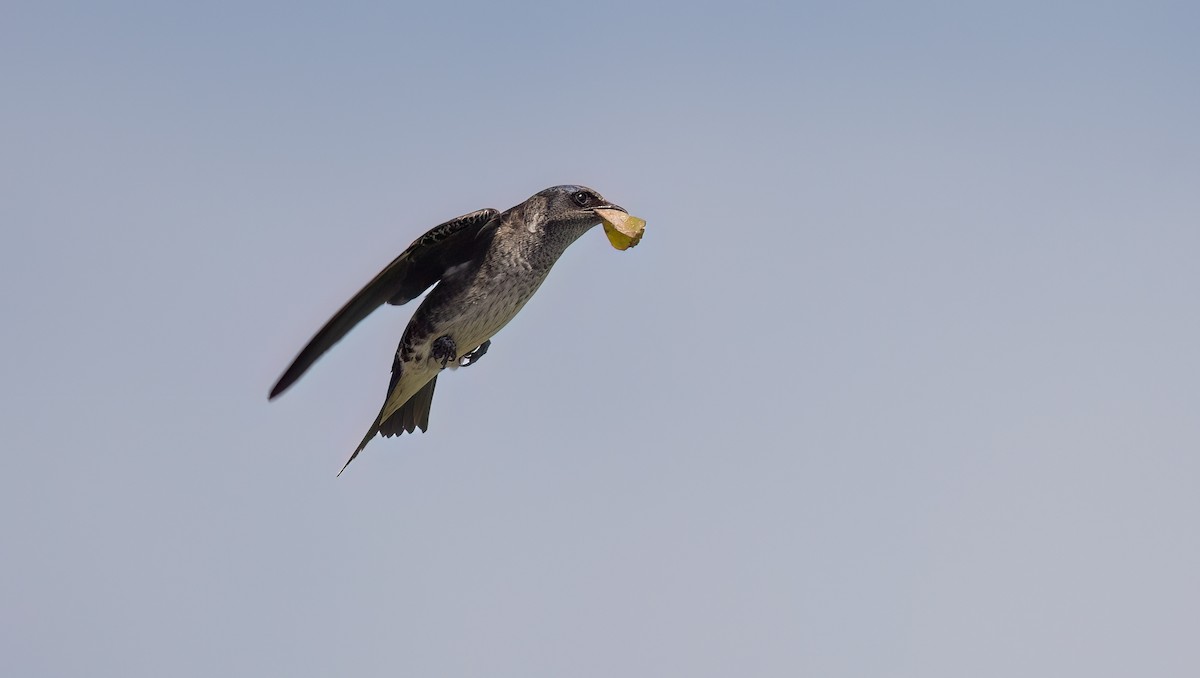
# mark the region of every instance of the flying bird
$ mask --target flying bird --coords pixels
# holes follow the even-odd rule
[[[492,337],[520,311],[546,278],[549,271],[568,246],[608,215],[628,213],[585,186],[565,185],[545,189],[508,210],[482,209],[440,224],[417,239],[377,275],[326,323],[302,350],[272,388],[269,398],[274,399],[291,386],[329,349],[374,310],[385,304],[403,305],[436,284],[416,310],[403,333],[394,357],[386,399],[377,417],[342,469],[346,468],[378,433],[389,437],[419,429],[426,432],[437,377],[443,369],[473,365],[489,350]],[[615,247],[625,249],[614,236],[606,221],[606,230]]]

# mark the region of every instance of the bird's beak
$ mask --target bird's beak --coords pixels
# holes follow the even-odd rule
[[[624,208],[618,205],[614,204],[606,204],[592,208],[594,212],[596,210],[606,209],[617,210],[624,213],[628,214],[628,211]]]

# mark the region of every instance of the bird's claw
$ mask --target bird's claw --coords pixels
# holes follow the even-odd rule
[[[453,339],[447,335],[443,335],[435,340],[431,347],[431,357],[444,369],[450,361],[457,361],[457,348]]]
[[[475,364],[488,350],[492,341],[489,339],[478,347],[459,358],[459,367],[466,367]]]

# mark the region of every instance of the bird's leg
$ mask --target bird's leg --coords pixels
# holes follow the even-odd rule
[[[462,356],[459,360],[459,367],[466,367],[474,364],[485,354],[486,354],[492,341],[489,339],[475,349]]]
[[[457,348],[453,339],[449,335],[444,335],[433,341],[431,348],[431,356],[435,361],[440,363],[441,368],[445,368],[449,362],[457,360]]]

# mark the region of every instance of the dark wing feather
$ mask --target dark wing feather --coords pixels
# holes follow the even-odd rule
[[[402,304],[418,296],[441,278],[447,269],[467,261],[483,244],[478,241],[499,211],[490,208],[473,212],[436,226],[416,240],[338,311],[310,341],[278,380],[269,396],[273,399],[289,387],[324,353],[374,310],[385,303]]]

